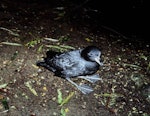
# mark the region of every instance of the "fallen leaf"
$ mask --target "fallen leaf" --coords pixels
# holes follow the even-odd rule
[[[66,116],[66,113],[64,109],[62,107],[61,109],[61,116]]]
[[[51,38],[43,38],[46,40],[54,42],[58,42],[59,40]]]
[[[68,103],[68,102],[74,94],[74,92],[72,92],[62,101],[63,102],[59,105],[62,106],[67,103]]]
[[[38,95],[34,88],[33,89],[30,83],[31,82],[26,82],[25,84],[29,89],[35,96],[39,96]]]
[[[22,46],[22,44],[17,43],[5,42],[1,42],[1,44],[14,46]]]
[[[5,97],[3,95],[0,95],[0,100],[1,100]]]
[[[2,84],[1,86],[0,84],[0,89],[4,88],[9,84]]]
[[[63,100],[61,91],[59,90],[61,89],[57,89],[58,97],[57,101],[60,105],[61,104]]]
[[[70,111],[69,110],[67,107],[65,110],[66,113]]]
[[[86,41],[89,42],[93,42],[93,40],[89,38],[85,38]]]

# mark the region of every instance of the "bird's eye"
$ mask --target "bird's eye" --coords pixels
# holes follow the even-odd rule
[[[93,53],[89,53],[89,56],[93,56]]]
[[[96,54],[96,56],[100,56],[100,54]]]

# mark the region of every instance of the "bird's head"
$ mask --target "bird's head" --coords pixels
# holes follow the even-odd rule
[[[101,52],[100,49],[95,46],[89,46],[85,48],[84,48],[81,53],[81,56],[85,59],[89,61],[95,62],[102,66],[104,64],[101,62],[100,61]]]

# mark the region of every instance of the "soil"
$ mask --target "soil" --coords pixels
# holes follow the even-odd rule
[[[60,5],[53,2],[51,4],[44,2],[23,0],[18,2],[6,0],[2,0],[0,6],[0,64],[0,115],[4,116],[76,116],[130,116],[137,115],[146,116],[150,115],[150,59],[150,51],[149,44],[139,41],[133,41],[112,29],[102,26],[98,28],[96,26],[92,26],[88,23],[82,20],[86,17],[82,17],[79,23],[75,16],[74,22],[67,14],[67,7],[59,7]],[[37,61],[43,59],[47,50],[51,49],[60,51],[62,52],[67,50],[71,47],[78,49],[90,45],[94,45],[102,49],[102,60],[104,64],[97,73],[99,74],[102,80],[92,84],[84,80],[78,79],[72,79],[78,83],[86,83],[93,87],[94,91],[87,95],[83,94],[68,82],[64,79],[57,77],[51,72],[43,68],[35,66]],[[59,93],[58,90],[61,92],[63,99],[70,99],[61,106],[58,102],[58,97]]]

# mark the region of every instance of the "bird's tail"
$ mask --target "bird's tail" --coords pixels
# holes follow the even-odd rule
[[[45,67],[47,64],[46,65],[45,61],[38,61],[37,60],[36,65],[39,66]]]
[[[36,65],[39,66],[43,67],[53,72],[57,71],[52,67],[51,68],[51,64],[50,60],[55,57],[55,56],[61,54],[59,52],[51,51],[47,51],[46,53],[46,57],[42,57],[45,59],[42,61],[38,61],[37,60]]]
[[[44,61],[39,61],[35,64],[38,66],[44,67],[45,68],[49,70],[50,71],[55,72],[57,70],[55,69],[49,65]]]

